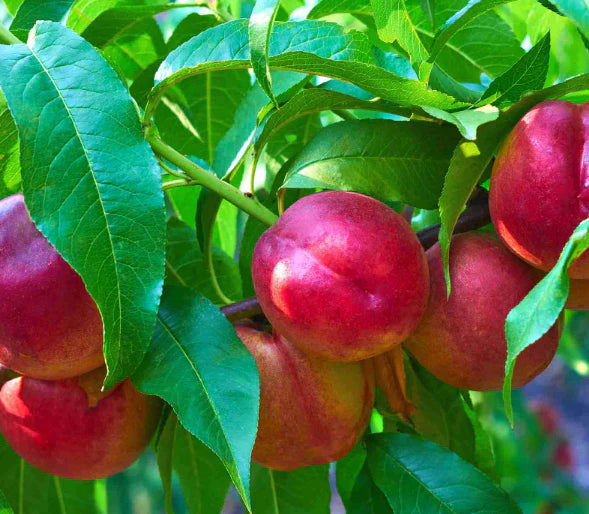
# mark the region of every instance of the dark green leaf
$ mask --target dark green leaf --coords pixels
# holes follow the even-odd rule
[[[134,382],[140,391],[162,397],[173,407],[181,424],[219,456],[245,502],[249,505],[250,458],[257,430],[259,395],[259,379],[255,361],[237,336],[232,326],[216,307],[205,298],[184,288],[169,285],[164,291],[152,342],[144,360],[134,377]]]
[[[165,217],[159,166],[143,136],[135,105],[113,70],[91,45],[67,28],[53,22],[38,22],[29,45],[0,46],[0,84],[5,94],[21,136],[21,166],[24,194],[32,217],[40,230],[82,277],[103,318],[105,335],[104,347],[108,373],[105,383],[107,388],[128,376],[136,369],[146,350],[152,333],[164,275]]]
[[[355,109],[373,110],[401,115],[407,117],[411,116],[410,110],[397,107],[389,103],[377,100],[363,100],[327,89],[314,88],[301,91],[278,110],[272,113],[259,128],[254,138],[255,162],[259,159],[262,151],[269,139],[277,132],[298,118],[326,110]]]
[[[486,473],[494,471],[494,462],[491,449],[484,438],[484,434],[473,410],[464,401],[461,391],[440,381],[416,362],[409,359],[406,364],[408,397],[416,407],[415,411],[411,418],[417,431],[426,438],[446,447]]]
[[[453,149],[459,138],[458,132],[452,127],[447,125],[442,126],[427,122],[398,122],[387,120],[359,120],[339,123],[325,128],[301,152],[288,175],[284,187],[291,188],[320,188],[355,191],[370,195],[385,201],[401,201],[417,207],[431,209],[437,204]]]
[[[448,514],[470,514],[487,512],[495,514],[510,514],[521,513],[520,509],[507,493],[480,471],[461,459],[457,455],[434,443],[408,434],[397,433],[372,435],[368,439],[368,461],[374,481],[386,496],[395,514],[406,514],[418,512]]]
[[[177,424],[174,449],[174,469],[178,476],[184,498],[190,514],[218,514],[221,510],[231,482],[230,478],[219,458],[202,443],[181,426]]]
[[[303,21],[276,24],[270,40],[270,66],[283,69],[326,76],[351,82],[376,95],[402,105],[431,105],[448,110],[457,109],[464,105],[448,96],[438,92],[428,90],[422,82],[402,78],[372,64],[373,59],[369,42],[365,35],[353,31],[346,34],[340,26],[319,21]],[[146,117],[150,116],[160,97],[170,85],[187,77],[213,70],[247,67],[250,63],[249,46],[247,42],[247,20],[236,20],[208,30],[173,51],[162,64],[156,76],[156,85],[146,111]]]
[[[372,13],[372,9],[370,4],[370,0],[322,0],[316,4],[307,15],[307,19],[317,19],[337,13],[347,13],[359,15],[368,15]]]
[[[72,5],[75,0],[24,0],[20,5],[11,24],[10,29],[20,40],[26,41],[29,31],[38,20],[54,21],[58,22],[62,20]]]
[[[203,255],[199,247],[195,230],[179,220],[171,218],[167,226],[166,277],[166,283],[186,287],[202,294],[215,303],[222,303],[216,291],[204,260]],[[213,263],[221,289],[232,298],[242,298],[239,272],[237,263],[225,253],[213,246]]]
[[[397,41],[408,53],[412,62],[418,66],[424,61],[428,59],[429,55],[416,30],[407,10],[404,0],[371,0],[372,7],[374,12],[374,17],[380,38],[386,42],[393,42]]]
[[[508,352],[505,368],[505,378],[503,392],[506,411],[509,420],[513,425],[513,414],[511,402],[511,385],[513,373],[517,356],[526,348],[538,340],[554,325],[563,309],[568,296],[570,284],[568,274],[568,266],[589,247],[589,218],[579,224],[564,247],[556,264],[553,268],[508,315],[505,324],[505,330]]]
[[[1,491],[0,492],[0,514],[13,514],[14,511],[12,509],[8,503],[8,501],[5,497]]]
[[[361,474],[366,463],[367,453],[363,443],[358,443],[348,455],[336,462],[336,479],[337,489],[342,501],[349,513],[353,491],[359,475]]]
[[[20,173],[19,152],[19,142],[17,129],[5,99],[0,90],[0,199],[13,194],[19,190],[21,181]]]
[[[280,0],[256,0],[249,22],[249,38],[251,67],[261,88],[272,101],[277,108],[279,106],[272,90],[272,77],[270,71],[268,60],[268,54],[270,37],[274,23],[280,4]]]
[[[157,452],[157,462],[163,489],[165,510],[166,514],[173,514],[172,495],[173,494],[172,487],[173,462],[174,452],[174,444],[177,422],[176,416],[172,414],[168,416],[158,441],[156,450]]]
[[[346,514],[394,514],[385,496],[374,482],[370,473],[369,467],[366,462],[357,477],[352,490],[346,509]]]
[[[548,70],[550,51],[550,34],[549,32],[506,72],[491,83],[481,99],[481,104],[492,103],[500,108],[506,107],[519,101],[523,95],[531,91],[541,90],[546,80]]]
[[[22,4],[23,0],[4,0],[4,3],[9,13],[14,16],[19,6]]]
[[[252,505],[254,514],[329,514],[331,493],[329,479],[329,465],[304,467],[290,472],[275,471],[252,463]]]
[[[105,487],[104,481],[77,481],[67,480],[45,474],[29,465],[15,453],[11,449],[4,439],[0,435],[0,484],[8,502],[18,514],[60,514],[66,513],[105,514],[102,506],[98,504],[97,492]],[[4,514],[1,505],[0,513]]]

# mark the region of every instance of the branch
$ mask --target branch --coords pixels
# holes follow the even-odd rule
[[[491,222],[488,206],[488,195],[487,191],[483,189],[479,189],[473,198],[468,202],[467,207],[458,220],[454,230],[454,234],[466,232],[480,228]],[[264,315],[256,297],[252,297],[226,306],[221,308],[221,312],[232,322],[257,316]],[[436,224],[417,232],[417,236],[425,250],[433,246],[437,241],[439,232],[440,224]]]

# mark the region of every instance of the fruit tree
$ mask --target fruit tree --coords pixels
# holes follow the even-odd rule
[[[528,493],[507,477],[501,463],[507,447],[528,429],[520,390],[557,361],[586,365],[581,346],[571,351],[571,323],[589,309],[589,5],[582,0],[4,0],[0,14],[0,514],[136,512],[322,514],[498,513],[587,512],[589,507],[564,494]],[[540,482],[570,475],[576,459],[574,447],[559,431],[556,412],[536,401],[536,432],[555,437],[551,448],[533,447],[532,460],[544,454],[555,464],[533,478]],[[493,397],[500,401],[501,413],[488,414]],[[134,504],[115,506],[126,494]]]

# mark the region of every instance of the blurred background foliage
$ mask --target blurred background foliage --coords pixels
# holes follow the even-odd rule
[[[492,437],[498,475],[503,486],[514,496],[526,514],[589,513],[589,312],[566,312],[566,324],[557,357],[543,374],[525,388],[514,392],[516,428],[511,429],[506,418],[500,393],[472,395],[481,421]],[[245,71],[218,72],[211,83],[203,76],[187,82],[185,87],[177,92],[177,100],[199,131],[199,141],[178,124],[178,119],[158,112],[156,120],[161,131],[175,136],[169,139],[177,148],[205,165],[223,167],[216,152],[237,133],[245,133],[255,127],[255,119],[247,120],[239,114],[248,105],[266,106],[267,100],[253,84],[253,77]],[[494,30],[501,32],[502,41],[516,59],[551,31],[551,51],[547,84],[556,83],[578,74],[589,72],[589,46],[572,23],[535,0],[519,0],[496,8]],[[217,23],[210,10],[197,6],[163,12],[152,19],[140,40],[134,40],[131,34],[114,46],[101,49],[128,85],[140,106],[153,82],[153,75],[165,54],[194,34]],[[164,512],[164,500],[154,452],[150,450],[128,470],[106,481],[106,500],[100,501],[104,511],[113,514],[148,514]],[[222,202],[214,229],[214,266],[221,270],[218,277],[226,292],[236,299],[247,295],[251,287],[239,270],[237,258],[245,227],[244,217],[234,206]],[[307,120],[271,142],[256,171],[256,190],[268,194],[278,170],[320,127],[339,119],[332,112]],[[361,14],[332,14],[325,19],[366,33],[383,52],[383,65],[402,75],[416,77],[401,47],[380,42],[370,18]],[[452,70],[459,87],[480,91],[492,78],[463,59],[448,55],[440,57],[438,64]],[[174,189],[169,199],[178,216],[194,229],[199,187]],[[210,0],[210,6],[227,17],[249,17],[254,3],[238,0]],[[279,19],[304,19],[316,4],[316,0],[282,0]],[[439,220],[437,212],[416,210],[413,215],[413,226],[416,231]],[[173,504],[177,514],[188,513],[179,482],[175,476]],[[238,495],[230,489],[223,513],[243,513]],[[199,117],[205,100],[213,110],[213,119],[203,126]],[[247,164],[238,170],[233,181],[249,184]],[[0,4],[0,22],[8,26],[12,18],[4,4]],[[332,513],[344,512],[333,485]],[[579,92],[568,98],[576,102],[589,101],[589,92]],[[134,44],[142,49],[140,58],[132,59]],[[358,111],[357,116],[393,116]],[[104,488],[98,486],[96,494],[104,498]],[[427,38],[427,26],[422,23],[422,37]],[[210,91],[206,100],[202,94],[203,87]],[[144,34],[150,34],[150,42],[146,43]],[[339,84],[333,88],[351,87]]]

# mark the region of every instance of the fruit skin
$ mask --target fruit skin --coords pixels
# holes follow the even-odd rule
[[[563,247],[577,225],[589,215],[589,104],[576,105],[566,101],[555,100],[541,103],[528,112],[518,123],[506,140],[495,161],[491,178],[489,204],[492,220],[497,232],[511,250],[537,268],[548,271],[554,266]],[[573,278],[589,278],[589,252],[585,252],[569,269],[569,275]]]
[[[330,360],[351,361],[365,359],[385,352],[402,342],[417,325],[426,307],[428,292],[428,274],[424,251],[408,223],[397,213],[379,201],[360,194],[345,192],[325,192],[307,196],[297,201],[261,236],[254,249],[252,269],[254,287],[264,313],[278,332],[302,349]]]
[[[570,282],[570,286],[569,295],[565,307],[566,309],[575,310],[589,310],[589,280],[577,279],[572,279]]]
[[[101,368],[83,376],[59,381],[43,381],[25,377],[16,378],[5,383],[0,390],[0,432],[15,451],[29,463],[44,472],[69,479],[86,480],[100,479],[117,473],[125,469],[137,459],[149,443],[156,429],[162,404],[156,397],[139,394],[128,379],[104,394],[100,391],[105,375],[105,369]]]
[[[369,420],[374,402],[374,376],[371,363],[344,363],[327,361],[304,353],[274,331],[273,335],[244,326],[235,326],[237,334],[254,357],[260,374],[261,393],[258,433],[253,452],[253,460],[265,466],[278,470],[292,470],[302,466],[323,464],[342,458],[355,446]]]
[[[42,379],[53,380],[77,376],[102,366],[104,362],[102,350],[103,332],[101,317],[95,303],[87,292],[82,280],[49,243],[37,229],[30,218],[22,195],[17,194],[0,201],[0,363],[24,375]]]
[[[431,290],[428,308],[420,324],[405,344],[406,349],[426,368],[441,380],[459,388],[482,391],[502,390],[507,347],[504,331],[505,320],[510,310],[518,304],[536,284],[539,278],[537,271],[511,253],[494,235],[471,232],[453,237],[450,253],[451,296],[447,302],[440,247],[438,243],[426,252],[430,271]],[[513,379],[513,387],[520,387],[529,382],[549,365],[556,351],[561,331],[562,318],[538,341],[523,351],[517,359]]]

